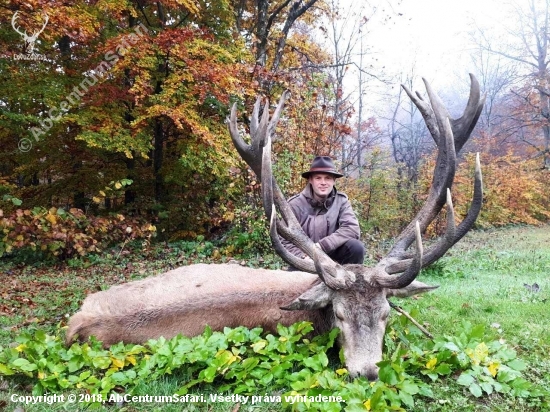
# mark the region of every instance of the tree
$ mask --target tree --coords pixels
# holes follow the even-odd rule
[[[398,173],[400,180],[404,171],[406,173],[407,181],[411,184],[417,183],[422,158],[433,149],[433,142],[430,138],[426,127],[418,108],[408,99],[403,100],[405,94],[401,86],[398,91],[390,119],[387,126],[392,149],[393,158],[398,166]],[[418,79],[415,74],[413,68],[409,74],[405,75],[401,82],[407,86],[412,91]]]
[[[0,194],[8,192],[21,197],[26,208],[41,205],[79,207],[98,214],[103,209],[147,215],[181,237],[214,231],[230,219],[232,206],[241,192],[242,181],[229,171],[241,165],[230,145],[224,122],[232,103],[248,104],[259,89],[275,98],[285,87],[293,87],[295,96],[311,94],[310,110],[309,124],[299,124],[289,116],[288,121],[305,130],[304,139],[312,139],[316,129],[328,125],[323,100],[331,98],[320,69],[303,70],[303,64],[326,65],[326,54],[307,33],[308,27],[324,10],[314,1],[241,1],[234,5],[224,0],[205,1],[167,0],[148,2],[133,0],[125,3],[76,1],[70,4],[54,1],[48,3],[32,0],[27,2],[15,1],[0,9],[0,36],[7,50],[0,63],[3,92],[0,96],[0,142],[3,146]],[[49,22],[36,45],[35,52],[45,56],[45,60],[19,62],[12,57],[20,51],[21,39],[9,23],[17,10],[21,16],[21,25],[31,24],[34,17],[42,13],[49,15]],[[18,142],[24,136],[34,147],[26,153],[17,149]],[[106,189],[123,180],[133,182],[116,191]],[[319,139],[314,145],[324,148],[325,140]],[[254,63],[260,58],[265,67]]]
[[[236,21],[236,27],[239,32],[244,32],[245,41],[251,45],[257,67],[256,76],[260,79],[266,72],[271,73],[277,72],[281,65],[287,41],[297,20],[313,9],[318,0],[280,0],[273,2],[266,0],[241,0],[235,5]],[[264,79],[262,82],[264,91],[269,90],[273,83]]]
[[[509,40],[509,44],[502,44],[502,38],[496,39],[489,37],[485,32],[481,31],[481,43],[485,50],[515,62],[520,68],[518,75],[526,74],[522,87],[514,89],[513,94],[517,99],[513,109],[513,119],[517,124],[520,140],[535,150],[543,159],[544,168],[550,169],[550,81],[548,47],[550,32],[550,0],[529,0],[524,2],[510,3],[511,9],[514,14],[517,27],[506,27]]]

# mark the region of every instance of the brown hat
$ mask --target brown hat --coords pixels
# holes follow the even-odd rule
[[[338,172],[337,172],[335,167],[331,158],[327,156],[316,156],[311,165],[310,170],[302,173],[302,178],[309,178],[310,175],[316,173],[325,173],[333,175],[335,178],[339,178],[344,175]]]

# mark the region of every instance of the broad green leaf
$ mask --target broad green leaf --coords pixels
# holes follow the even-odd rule
[[[522,360],[518,359],[514,359],[509,362],[506,363],[507,366],[517,371],[522,371],[526,369],[527,367],[527,365]]]
[[[26,359],[23,358],[19,358],[12,362],[12,365],[20,369],[20,370],[28,372],[33,371],[37,369],[37,367],[35,364],[31,363]]]
[[[466,373],[462,373],[457,380],[457,383],[461,385],[468,386],[469,386],[475,382],[475,378],[471,375]]]
[[[480,386],[476,383],[472,383],[469,387],[470,392],[476,397],[481,397],[482,395],[482,390]]]

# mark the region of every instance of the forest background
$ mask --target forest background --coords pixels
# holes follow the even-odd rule
[[[316,154],[332,156],[345,177],[338,181],[338,189],[350,195],[367,244],[390,240],[410,220],[427,195],[431,177],[433,143],[419,113],[397,85],[402,83],[415,90],[422,85],[414,66],[388,71],[374,52],[371,26],[398,25],[409,17],[400,11],[401,1],[382,1],[351,8],[333,0],[145,1],[4,1],[0,8],[0,153],[0,255],[18,256],[24,260],[64,260],[101,251],[112,244],[137,239],[170,241],[184,239],[219,242],[213,257],[221,259],[246,253],[263,253],[270,249],[256,178],[234,151],[225,122],[232,104],[237,103],[242,132],[246,134],[252,105],[258,95],[273,106],[286,88],[292,92],[274,139],[275,173],[284,192],[289,196],[300,191],[304,183],[300,176]],[[459,221],[464,217],[472,194],[473,152],[481,152],[485,191],[484,207],[476,225],[482,228],[514,224],[539,224],[550,221],[550,73],[548,68],[549,0],[532,0],[502,5],[515,17],[499,36],[479,26],[472,26],[469,54],[487,101],[470,143],[464,148],[453,194]],[[465,105],[464,82],[438,90],[449,108],[458,110]]]

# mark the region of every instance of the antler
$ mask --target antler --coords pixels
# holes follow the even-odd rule
[[[16,11],[12,17],[12,26],[16,32],[25,38],[29,37],[28,36],[26,32],[23,32],[19,31],[18,27],[16,27],[16,22],[18,18],[19,12],[20,11]]]
[[[428,82],[424,80],[431,104],[426,103],[419,94],[415,96],[404,86],[405,91],[419,109],[437,146],[438,151],[431,188],[426,202],[413,220],[398,237],[392,249],[376,266],[364,273],[368,281],[381,287],[396,289],[409,285],[416,277],[422,268],[436,261],[471,229],[479,213],[482,203],[482,180],[479,156],[477,156],[473,200],[466,218],[456,228],[450,189],[454,179],[457,161],[456,154],[468,140],[480,115],[485,99],[480,97],[479,84],[471,74],[470,97],[463,115],[458,119],[452,119],[440,99],[432,90]],[[247,144],[240,136],[236,121],[236,103],[232,108],[228,121],[231,137],[238,152],[261,180],[263,205],[270,223],[270,236],[276,252],[288,263],[301,270],[318,274],[329,288],[338,289],[350,286],[355,280],[355,275],[330,259],[303,231],[273,176],[271,166],[271,135],[275,130],[282,108],[290,93],[284,92],[272,117],[269,121],[268,104],[264,106],[262,117],[259,122],[260,98],[254,106],[250,128],[251,143]],[[447,203],[447,226],[444,236],[424,253],[420,236],[440,212]],[[295,256],[285,249],[280,240],[279,234],[297,246],[313,260],[313,264]],[[406,252],[416,239],[416,253]],[[277,219],[276,208],[284,219]]]
[[[49,20],[49,18],[48,14],[44,12],[43,15],[45,16],[45,20],[43,25],[41,29],[32,36],[34,38],[36,38],[45,28]]]
[[[16,11],[12,17],[12,26],[17,33],[23,36],[25,43],[28,48],[27,52],[31,53],[34,48],[34,43],[39,35],[45,28],[49,20],[49,17],[47,13],[43,12],[44,22],[41,29],[30,36],[24,30],[22,33],[16,25],[17,20],[19,15],[19,11]]]
[[[326,285],[333,289],[339,289],[349,286],[355,279],[355,275],[348,271],[328,257],[304,232],[301,227],[272,174],[271,155],[271,136],[277,125],[284,104],[291,92],[285,91],[282,95],[270,121],[268,103],[264,106],[261,118],[258,122],[261,101],[258,97],[254,106],[250,126],[251,144],[245,143],[239,132],[236,120],[236,104],[233,105],[228,121],[231,138],[239,154],[262,181],[262,199],[266,215],[270,222],[270,236],[276,252],[289,264],[303,271],[317,273]],[[312,263],[293,255],[282,245],[279,234],[297,246],[308,256],[312,259]],[[284,220],[278,219],[276,213],[277,208]]]
[[[471,83],[469,100],[462,116],[458,119],[452,119],[440,99],[433,91],[427,81],[423,79],[428,93],[430,104],[426,103],[419,94],[413,95],[406,87],[402,86],[411,99],[419,109],[432,136],[437,146],[438,152],[431,186],[427,200],[414,219],[397,238],[393,247],[388,254],[378,265],[378,282],[387,287],[393,287],[397,282],[392,274],[406,271],[399,278],[413,277],[412,273],[407,273],[412,267],[417,266],[417,258],[411,259],[411,254],[406,251],[418,236],[418,231],[424,232],[428,226],[439,213],[445,204],[447,205],[447,223],[445,234],[425,252],[419,270],[439,259],[472,228],[481,208],[483,196],[481,168],[478,154],[476,158],[474,189],[473,199],[466,217],[456,228],[453,207],[450,190],[454,179],[457,163],[456,154],[464,145],[470,136],[478,119],[484,104],[485,97],[480,97],[479,83],[474,76],[470,73]]]

